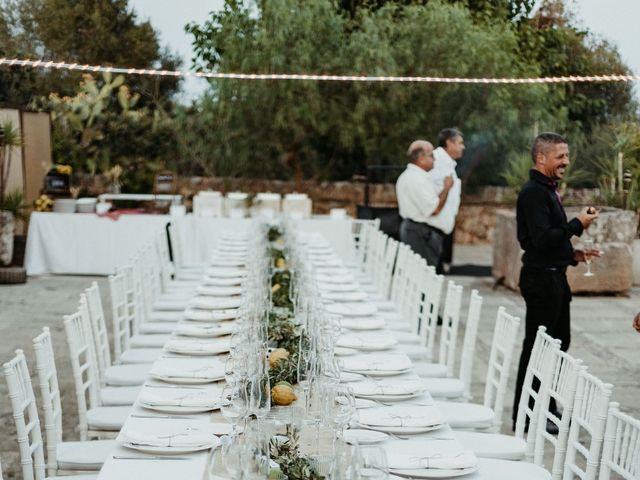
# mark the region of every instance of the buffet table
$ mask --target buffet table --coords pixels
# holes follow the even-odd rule
[[[185,263],[200,263],[205,261],[223,231],[243,231],[249,224],[251,219],[205,218],[192,216],[174,217],[167,215],[123,214],[115,220],[110,217],[102,217],[94,214],[35,212],[30,217],[25,257],[25,266],[28,275],[57,274],[84,275],[108,275],[113,273],[116,265],[132,255],[143,245],[158,228],[172,222],[176,224],[182,247]],[[295,221],[299,230],[321,233],[342,258],[348,259],[352,256],[351,219],[331,219],[327,217],[313,217],[312,219]]]

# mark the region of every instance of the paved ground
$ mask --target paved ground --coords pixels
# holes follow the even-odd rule
[[[106,311],[109,305],[105,297],[107,279],[89,277],[45,276],[31,279],[25,286],[0,286],[0,361],[10,360],[16,348],[24,348],[31,371],[35,375],[33,347],[31,341],[41,330],[43,326],[49,326],[52,331],[63,404],[64,439],[76,440],[77,410],[62,316],[75,311],[80,292],[96,279],[103,291],[103,303]],[[615,385],[614,399],[620,402],[623,410],[640,418],[640,354],[640,336],[630,327],[633,316],[640,308],[640,289],[634,289],[629,297],[576,297],[572,305],[573,335],[570,353],[583,360],[591,372]],[[505,306],[509,312],[524,318],[524,303],[518,294],[501,287],[494,291],[492,278],[453,276],[454,280],[465,287],[463,311],[465,316],[470,288],[477,288],[484,299],[475,359],[473,392],[475,401],[482,402],[486,369],[491,343],[496,312],[499,306]],[[0,381],[0,454],[6,479],[16,478],[15,473],[19,466],[15,433],[5,381]],[[457,247],[455,251],[456,264],[490,265],[491,261],[491,247]],[[505,403],[504,432],[510,431],[510,423],[515,371],[514,366]],[[522,329],[515,358],[519,358]]]

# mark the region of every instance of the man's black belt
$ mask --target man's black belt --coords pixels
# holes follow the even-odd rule
[[[440,229],[429,224],[425,222],[417,222],[407,218],[403,219],[415,225],[417,225],[424,226],[430,229],[435,231],[441,235],[446,237],[446,234]]]

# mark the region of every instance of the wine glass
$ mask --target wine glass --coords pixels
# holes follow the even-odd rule
[[[360,478],[364,480],[367,479],[384,480],[389,478],[389,471],[387,463],[386,452],[381,446],[366,446],[360,446],[359,451],[360,455],[359,464],[359,468]]]
[[[223,416],[228,422],[232,424],[232,436],[237,436],[237,426],[240,420],[248,415],[248,406],[246,396],[246,392],[242,392],[245,388],[242,382],[237,382],[233,385],[225,385],[221,394],[221,404],[220,409]]]
[[[593,240],[589,239],[585,239],[583,242],[583,249],[585,260],[587,266],[587,270],[584,274],[585,277],[591,277],[595,275],[591,270],[591,260],[594,252],[597,247],[595,245]]]
[[[250,390],[251,412],[259,419],[264,418],[269,412],[271,407],[270,396],[270,385],[269,374],[263,373],[252,378],[250,385],[251,391]]]

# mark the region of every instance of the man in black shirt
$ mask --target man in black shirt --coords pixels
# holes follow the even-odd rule
[[[558,181],[562,179],[569,164],[569,149],[566,139],[555,133],[542,133],[535,139],[532,150],[534,167],[530,172],[530,178],[520,191],[517,202],[517,232],[519,243],[524,251],[519,286],[526,305],[526,328],[517,377],[513,414],[514,428],[517,415],[518,405],[524,379],[538,327],[542,325],[546,326],[548,334],[562,341],[561,347],[564,352],[568,349],[570,341],[570,309],[571,293],[566,276],[566,268],[586,259],[582,250],[574,250],[570,241],[572,235],[580,236],[599,215],[592,207],[585,207],[577,217],[568,221],[557,190]],[[593,256],[599,256],[598,252],[587,252]],[[550,410],[555,410],[555,405],[550,405]]]

